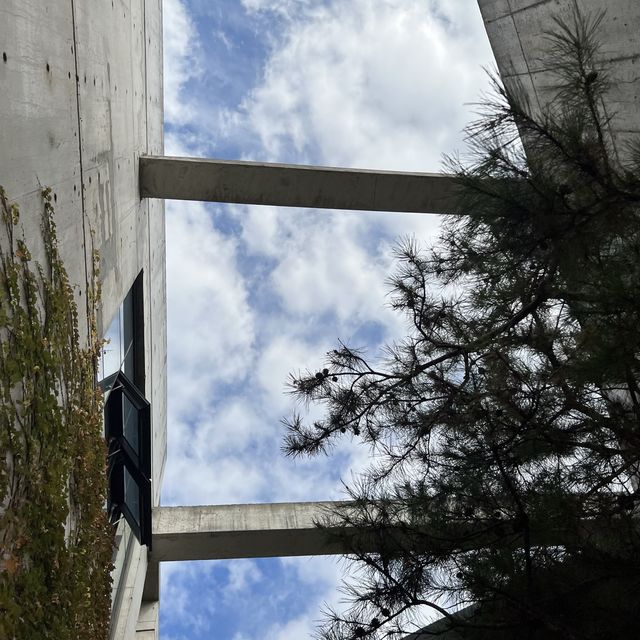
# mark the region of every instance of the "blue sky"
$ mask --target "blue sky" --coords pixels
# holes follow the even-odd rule
[[[387,307],[385,280],[393,268],[391,249],[397,237],[413,234],[429,243],[438,231],[437,216],[340,212],[167,202],[167,247],[169,374],[168,458],[162,495],[163,505],[184,505],[329,499],[342,497],[341,479],[348,481],[367,464],[368,451],[348,436],[332,459],[291,461],[281,455],[281,417],[292,411],[291,399],[284,392],[288,372],[321,366],[323,354],[341,340],[374,353],[381,344],[403,336],[404,322]],[[443,154],[465,149],[461,132],[487,83],[482,68],[493,61],[476,2],[467,0],[164,0],[165,98],[165,154],[420,171],[441,171]],[[162,640],[189,640],[197,638],[292,640],[311,636],[323,603],[339,606],[340,563],[332,557],[163,564],[161,607]]]

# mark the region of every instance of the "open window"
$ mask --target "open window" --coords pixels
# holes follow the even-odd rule
[[[124,517],[141,544],[151,546],[151,420],[150,405],[144,395],[144,366],[142,278],[140,274],[121,305],[105,335],[105,342],[99,368],[100,383],[104,392],[105,436],[108,443],[109,458],[108,469],[108,501],[107,508],[112,522]]]
[[[151,545],[151,479],[150,405],[133,383],[123,372],[119,371],[106,378],[102,383],[105,389],[105,432],[109,447],[109,501],[108,508],[112,518],[116,520],[123,514],[141,544]]]

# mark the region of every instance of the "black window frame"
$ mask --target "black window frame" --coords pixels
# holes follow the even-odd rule
[[[150,404],[144,396],[145,381],[144,352],[143,278],[141,271],[120,307],[123,313],[121,329],[124,343],[124,359],[120,364],[120,370],[110,374],[99,382],[105,395],[104,410],[105,436],[108,446],[108,488],[107,509],[111,522],[117,522],[123,516],[139,542],[151,548],[152,540],[152,512],[151,469],[152,465],[151,416]],[[133,407],[135,418],[137,447],[127,439],[125,430],[124,409],[125,401]],[[137,487],[137,507],[127,503],[125,469]]]
[[[109,448],[109,491],[107,508],[112,520],[117,520],[123,515],[141,543],[151,547],[151,515],[152,507],[151,484],[151,421],[150,404],[121,370],[106,378],[101,384],[108,395],[105,402],[105,433]],[[124,431],[123,412],[124,397],[132,404],[137,414],[137,451],[128,440]],[[127,503],[125,494],[124,473],[125,467],[137,486],[139,493],[139,510],[136,514]]]

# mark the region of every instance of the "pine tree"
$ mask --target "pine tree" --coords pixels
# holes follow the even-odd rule
[[[350,607],[345,615],[330,614],[321,632],[324,638],[400,637],[409,630],[414,615],[432,609],[445,618],[437,633],[453,627],[460,638],[636,638],[640,627],[640,531],[637,512],[640,445],[640,145],[615,148],[602,102],[612,85],[607,71],[598,61],[598,28],[602,18],[576,14],[571,25],[558,20],[548,42],[549,68],[554,68],[555,94],[542,111],[532,108],[522,91],[509,91],[494,81],[495,97],[483,103],[479,120],[469,127],[470,159],[450,161],[460,180],[466,215],[447,218],[438,244],[425,250],[414,240],[404,240],[397,249],[397,271],[391,280],[392,307],[408,318],[411,329],[405,340],[388,346],[381,358],[370,360],[365,353],[343,344],[328,354],[324,369],[291,379],[292,392],[302,401],[326,406],[325,418],[309,424],[298,414],[286,420],[285,452],[293,456],[326,453],[343,437],[355,437],[371,450],[373,461],[351,493],[354,503],[333,515],[376,540],[375,552],[351,539],[355,576],[345,587]],[[467,605],[462,616],[450,611]]]

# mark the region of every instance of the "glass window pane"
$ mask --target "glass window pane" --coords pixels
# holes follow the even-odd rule
[[[115,316],[104,337],[105,342],[102,349],[102,356],[99,361],[98,380],[101,380],[115,372],[119,371],[122,360],[122,351],[123,347],[122,342],[122,309],[119,309]]]
[[[139,527],[141,523],[140,510],[140,490],[137,484],[125,466],[124,468],[124,502],[137,521]]]
[[[128,443],[139,456],[139,431],[138,410],[130,401],[124,392],[122,396],[123,424],[123,433]]]
[[[134,351],[133,347],[134,335],[134,331],[133,327],[134,321],[133,294],[131,290],[125,298],[121,307],[122,311],[122,370],[131,381],[135,380],[134,363]]]

